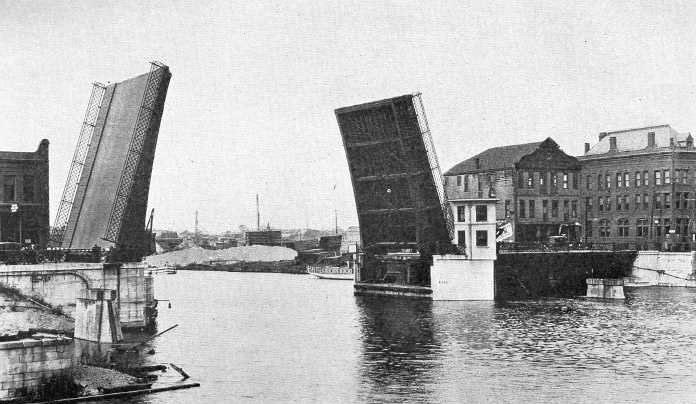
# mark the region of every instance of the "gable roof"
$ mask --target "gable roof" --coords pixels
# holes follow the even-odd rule
[[[550,138],[543,140],[545,141],[529,143],[496,147],[488,149],[470,158],[459,163],[446,172],[444,175],[449,176],[485,171],[508,169],[512,169],[523,157],[532,153],[538,149],[543,144],[549,142],[558,147],[556,143]],[[478,158],[479,163],[478,168],[476,162]]]

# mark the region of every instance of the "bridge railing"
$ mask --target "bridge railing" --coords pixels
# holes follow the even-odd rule
[[[0,251],[0,264],[9,265],[32,264],[37,264],[47,262],[85,262],[98,263],[103,261],[103,250],[81,249],[49,249],[43,250],[27,249],[25,250],[10,250]]]
[[[588,250],[609,251],[632,250],[640,249],[638,245],[634,242],[608,243],[569,243],[560,245],[556,245],[540,242],[503,242],[497,244],[498,252],[502,253],[509,252],[551,252]]]

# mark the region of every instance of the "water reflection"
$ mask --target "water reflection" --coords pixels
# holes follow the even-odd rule
[[[410,397],[432,394],[435,370],[441,357],[441,348],[434,337],[432,303],[428,301],[364,296],[355,298],[359,313],[362,349],[359,372],[361,380],[360,387],[366,390],[359,392],[360,398],[367,398],[371,401],[388,401],[391,396]]]

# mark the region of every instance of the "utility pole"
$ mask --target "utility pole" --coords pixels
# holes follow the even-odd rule
[[[198,212],[196,209],[195,214],[195,225],[194,234],[195,242],[198,243],[199,237],[199,225],[198,216]]]
[[[337,217],[337,210],[334,210],[335,216],[335,233],[337,236],[338,232]]]
[[[260,231],[260,218],[259,199],[259,195],[257,192],[256,197],[257,216],[257,231]]]

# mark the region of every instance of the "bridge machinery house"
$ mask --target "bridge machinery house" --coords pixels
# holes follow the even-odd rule
[[[579,157],[583,177],[582,192],[584,207],[585,230],[588,241],[620,244],[641,249],[660,249],[687,250],[691,247],[690,234],[693,230],[689,225],[696,208],[696,178],[696,151],[691,133],[679,133],[668,125],[647,127],[599,133],[599,142],[591,147],[586,142],[584,155]]]
[[[48,240],[49,226],[49,195],[48,186],[49,164],[48,158],[49,142],[43,139],[35,152],[14,152],[0,151],[0,242],[29,242],[37,245],[41,248],[45,248]]]
[[[496,211],[496,221],[512,223],[513,229],[513,238],[507,241],[527,242],[546,241],[550,235],[568,234],[571,239],[579,237],[581,220],[580,203],[580,166],[577,159],[563,152],[554,140],[548,138],[541,142],[504,146],[491,148],[456,165],[444,174],[448,199],[497,198]]]

